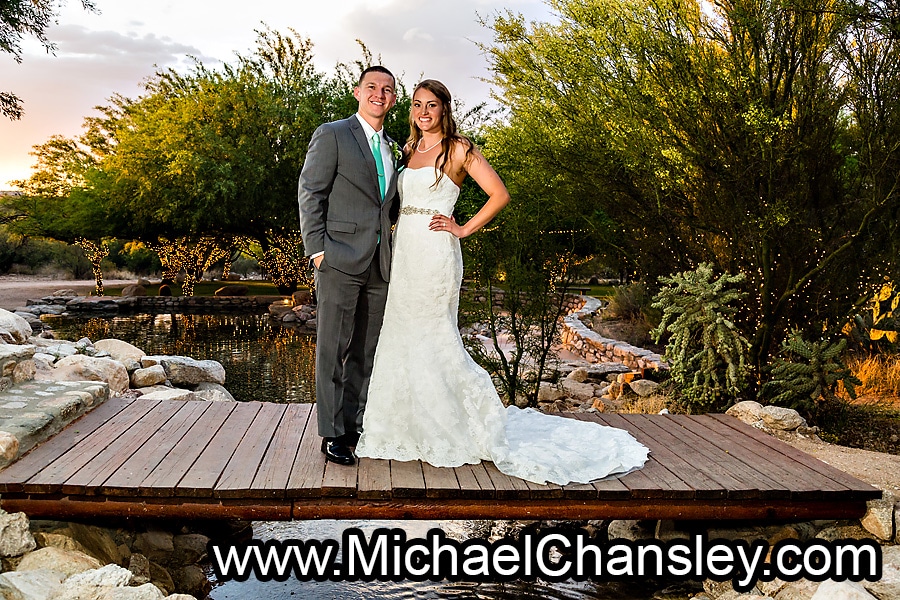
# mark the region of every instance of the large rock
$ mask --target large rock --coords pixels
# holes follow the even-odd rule
[[[134,388],[141,388],[160,384],[165,382],[167,377],[165,370],[161,365],[155,365],[145,368],[141,368],[134,371],[131,376],[131,383]]]
[[[89,551],[79,542],[69,535],[65,535],[54,532],[37,531],[32,533],[39,548],[52,547],[68,550],[75,550],[89,555]]]
[[[896,600],[900,599],[900,546],[882,546],[882,576],[880,580],[876,582],[862,582],[867,590],[881,600]]]
[[[152,530],[139,534],[136,538],[134,544],[134,549],[147,557],[150,561],[161,562],[166,562],[174,551],[174,537],[172,533],[166,531],[156,530]]]
[[[796,429],[801,426],[806,426],[807,424],[804,418],[795,410],[787,408],[769,405],[762,408],[760,412],[760,417],[767,428],[776,430],[791,431]]]
[[[102,381],[108,383],[111,391],[117,393],[125,392],[129,387],[129,379],[127,371],[123,364],[110,358],[98,358],[81,355],[75,355],[62,358],[56,362],[55,368],[50,372],[52,380],[61,381]]]
[[[594,388],[592,384],[586,383],[580,383],[571,379],[565,378],[560,381],[564,392],[568,396],[583,401],[593,399],[594,395]]]
[[[65,582],[66,586],[120,587],[129,585],[132,580],[132,573],[128,570],[116,564],[109,564],[99,568],[87,571],[70,576]]]
[[[93,525],[72,522],[67,524],[72,537],[87,550],[89,554],[97,558],[104,564],[114,563],[119,564],[125,564],[128,558],[114,539],[113,530]]]
[[[16,458],[19,447],[19,442],[17,437],[7,432],[0,431],[0,464],[9,464]]]
[[[848,581],[837,582],[830,580],[822,581],[817,590],[810,600],[879,600],[872,595],[859,583]]]
[[[129,360],[140,361],[146,354],[144,351],[129,343],[116,339],[109,338],[97,341],[93,345],[96,350],[108,352],[111,358],[120,362],[124,363]]]
[[[192,386],[205,382],[224,384],[225,380],[225,371],[221,363],[213,360],[197,360],[189,357],[179,356],[146,356],[141,359],[142,364],[145,368],[154,364],[161,364],[164,368],[170,382],[174,385],[185,385]]]
[[[200,400],[201,398],[192,391],[179,388],[166,388],[159,389],[146,393],[141,396],[141,400],[156,400],[187,401]]]
[[[181,590],[186,591],[197,597],[206,598],[211,590],[211,585],[209,580],[202,568],[196,565],[189,565],[184,567],[174,570],[173,577],[176,587]]]
[[[34,600],[47,598],[61,587],[61,583],[65,578],[65,574],[47,570],[36,570],[24,572],[9,572],[0,574],[0,598],[7,600]]]
[[[543,382],[539,385],[538,394],[538,402],[544,403],[547,402],[553,402],[565,397],[565,393],[560,390],[557,386],[551,383]]]
[[[880,539],[887,541],[891,540],[894,534],[894,521],[895,499],[894,494],[888,491],[884,491],[881,499],[868,501],[866,514],[860,521],[861,525],[868,531]]]
[[[583,367],[576,368],[565,377],[578,383],[584,383],[589,377],[587,369]]]
[[[138,284],[129,284],[124,287],[121,292],[121,297],[130,297],[147,296],[147,292],[146,288],[142,285]]]
[[[640,397],[647,397],[652,395],[657,391],[659,384],[653,381],[645,379],[637,379],[628,384],[632,390]]]
[[[36,543],[30,531],[30,523],[24,512],[10,514],[0,510],[0,558],[16,557],[36,549]]]
[[[19,571],[24,571],[44,569],[63,573],[68,576],[99,568],[101,564],[97,559],[75,550],[66,550],[54,547],[45,547],[26,554],[15,569]]]
[[[232,402],[236,401],[232,394],[223,386],[219,384],[207,382],[202,382],[194,388],[194,394],[205,401],[216,402]]]
[[[14,344],[23,344],[27,342],[32,333],[32,327],[24,318],[9,311],[4,309],[0,309],[0,342]]]
[[[763,407],[760,403],[748,400],[736,403],[725,412],[727,414],[749,424],[754,424],[762,419],[761,415]]]

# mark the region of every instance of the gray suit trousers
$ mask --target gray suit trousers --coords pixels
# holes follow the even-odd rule
[[[314,271],[317,294],[316,384],[316,397],[319,435],[323,437],[337,437],[346,433],[361,432],[367,392],[374,361],[375,350],[382,324],[388,286],[379,269],[379,247],[367,269],[358,275],[351,275],[329,267],[327,253],[319,268]],[[350,340],[341,345],[341,340]]]

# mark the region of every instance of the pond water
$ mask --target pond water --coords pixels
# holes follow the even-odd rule
[[[87,318],[59,317],[49,321],[59,339],[77,340],[85,336],[93,341],[108,338],[117,338],[135,345],[149,354],[181,355],[220,361],[226,369],[226,387],[239,401],[310,402],[314,400],[314,368],[315,336],[305,331],[282,327],[264,314],[234,314],[212,315],[188,314],[137,314]],[[677,591],[660,592],[668,584],[657,581],[605,582],[564,582],[520,581],[485,583],[463,582],[301,582],[296,580],[260,582],[252,577],[245,581],[216,582],[210,568],[210,578],[213,583],[212,600],[266,600],[356,598],[414,599],[553,600],[637,600],[689,598],[690,585],[676,584]],[[254,522],[254,537],[258,539],[340,539],[345,528],[358,527],[368,534],[381,527],[405,529],[408,538],[423,537],[430,529],[439,528],[462,537],[478,536],[485,530],[486,522],[432,521],[323,521]]]
[[[225,386],[238,401],[262,401],[283,403],[314,402],[315,335],[305,330],[282,327],[266,314],[141,314],[85,318],[59,317],[48,321],[58,338],[72,340],[86,337],[93,341],[108,338],[116,338],[132,344],[150,354],[179,355],[200,359],[211,359],[222,363],[226,372]]]

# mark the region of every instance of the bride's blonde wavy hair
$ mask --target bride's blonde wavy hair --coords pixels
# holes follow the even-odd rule
[[[412,97],[414,98],[417,91],[423,88],[435,95],[441,103],[443,111],[441,122],[441,128],[443,136],[441,144],[441,151],[435,159],[435,166],[440,170],[432,187],[436,186],[444,175],[444,168],[449,160],[452,143],[457,142],[466,145],[466,161],[474,149],[474,144],[470,139],[458,132],[458,127],[452,112],[452,97],[446,86],[438,80],[426,79],[417,84],[413,91]],[[410,153],[414,152],[422,137],[422,131],[415,122],[411,107],[409,116],[410,128],[410,135],[407,141],[407,145]]]

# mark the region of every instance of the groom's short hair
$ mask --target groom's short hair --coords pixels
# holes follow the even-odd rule
[[[374,65],[376,66],[371,66],[362,71],[358,81],[358,85],[362,85],[363,80],[368,73],[373,72],[383,73],[391,77],[396,86],[396,79],[392,73],[385,67],[378,65]]]

